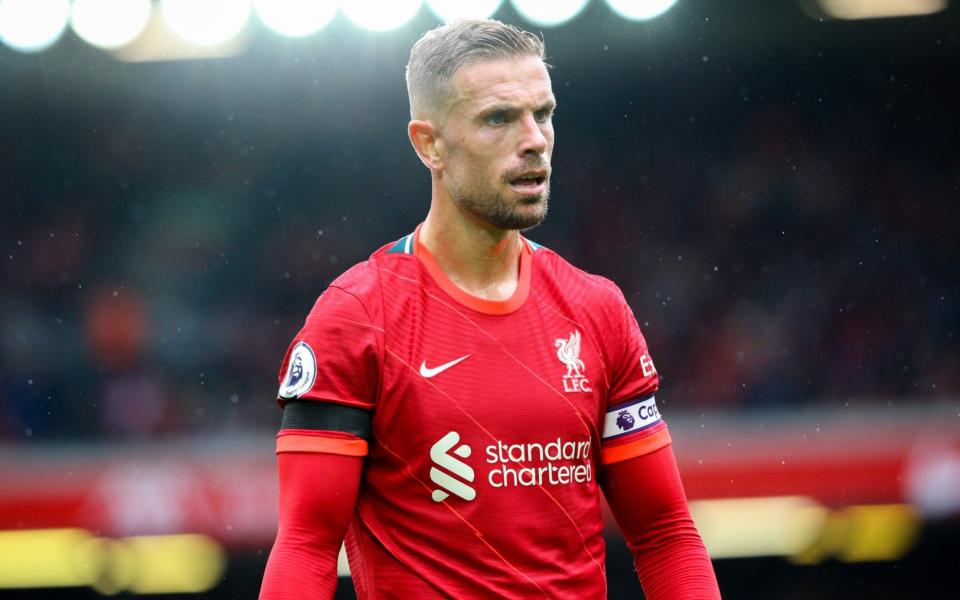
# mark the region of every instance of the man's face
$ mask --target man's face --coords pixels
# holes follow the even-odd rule
[[[490,60],[463,66],[455,73],[452,82],[454,93],[448,115],[440,130],[443,147],[443,165],[441,180],[459,207],[485,223],[500,229],[525,229],[539,224],[546,215],[549,195],[550,161],[554,143],[552,116],[556,104],[546,66],[539,58],[531,56],[514,59]]]

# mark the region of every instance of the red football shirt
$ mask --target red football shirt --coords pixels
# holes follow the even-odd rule
[[[372,411],[371,434],[355,516],[346,540],[354,581],[360,597],[529,597],[606,598],[604,547],[597,477],[603,465],[651,452],[671,442],[654,401],[659,379],[636,321],[617,286],[605,279],[576,269],[553,252],[524,238],[517,291],[506,301],[481,300],[462,291],[446,277],[414,232],[345,272],[320,296],[286,355],[281,371],[280,403],[294,398],[359,407]]]

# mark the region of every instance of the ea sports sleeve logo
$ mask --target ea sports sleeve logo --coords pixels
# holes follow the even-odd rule
[[[278,394],[281,398],[290,399],[297,398],[312,388],[316,376],[317,366],[314,352],[306,342],[301,341],[296,344],[291,353],[286,374],[285,375]]]

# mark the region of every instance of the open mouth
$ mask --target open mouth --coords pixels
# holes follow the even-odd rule
[[[512,188],[523,194],[541,194],[545,189],[546,173],[532,173],[523,175],[515,179],[510,182]]]

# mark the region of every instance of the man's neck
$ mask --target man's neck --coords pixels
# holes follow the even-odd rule
[[[512,296],[517,287],[519,279],[519,257],[522,247],[518,231],[492,228],[463,213],[455,208],[447,214],[434,203],[419,233],[419,242],[431,253],[446,276],[458,287],[471,295],[490,300],[506,300]]]

